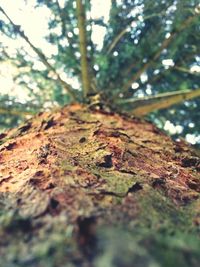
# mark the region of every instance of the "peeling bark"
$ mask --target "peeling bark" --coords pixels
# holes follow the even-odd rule
[[[199,266],[200,260],[199,248],[200,207],[199,195],[200,189],[200,160],[186,143],[173,141],[149,122],[133,117],[100,111],[91,111],[84,106],[72,105],[54,113],[43,113],[30,120],[18,128],[1,135],[0,158],[0,255],[1,259],[0,266],[4,267],[19,266],[71,266],[118,266],[122,267],[135,266]]]

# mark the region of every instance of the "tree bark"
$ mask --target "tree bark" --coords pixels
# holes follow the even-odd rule
[[[41,113],[18,128],[1,135],[0,158],[0,267],[13,267],[29,266],[33,267],[82,266],[110,266],[122,267],[137,266],[185,266],[199,266],[200,260],[200,241],[199,237],[200,223],[200,203],[199,199],[200,185],[200,160],[193,150],[183,141],[175,142],[149,122],[123,114],[119,114],[90,110],[85,106],[71,105],[53,113]]]

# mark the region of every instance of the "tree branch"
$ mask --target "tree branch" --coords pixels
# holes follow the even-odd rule
[[[197,16],[199,16],[200,12],[199,11],[195,9],[195,15],[191,16],[181,24],[181,26],[171,33],[169,37],[165,39],[161,45],[158,50],[153,56],[153,57],[146,62],[132,77],[127,83],[123,86],[122,91],[126,91],[131,87],[132,83],[133,83],[139,79],[142,74],[143,73],[153,64],[155,60],[157,60],[160,56],[164,49],[168,48],[171,43],[177,35],[183,31],[184,29],[188,27],[193,23]]]
[[[67,36],[66,32],[67,34],[65,19],[64,21],[63,14],[63,13],[59,3],[59,0],[55,0],[57,1],[55,2],[57,6],[58,11],[60,16],[61,25],[63,37],[64,36],[68,37]]]
[[[81,63],[82,79],[84,95],[85,99],[90,93],[91,89],[91,85],[89,71],[89,66],[87,56],[87,43],[86,30],[85,13],[84,6],[82,2],[82,0],[76,0],[77,10],[78,27],[79,31],[80,48],[81,58]]]
[[[200,73],[198,72],[192,71],[183,67],[179,66],[174,66],[174,69],[181,72],[190,74],[191,75],[200,76]]]
[[[32,117],[35,113],[32,111],[21,111],[16,109],[12,109],[2,108],[1,106],[0,110],[0,114],[9,115],[24,117],[32,115]]]
[[[155,96],[145,97],[141,99],[132,99],[122,100],[118,101],[118,104],[131,104],[133,105],[133,109],[131,113],[137,116],[144,116],[154,111],[168,108],[179,103],[196,98],[200,96],[200,88],[199,88],[195,90],[180,91],[176,91],[168,93],[162,93]]]
[[[62,79],[55,69],[48,61],[46,57],[40,49],[39,49],[33,45],[29,39],[21,29],[20,26],[15,24],[3,9],[3,8],[0,7],[0,10],[5,16],[9,21],[13,27],[16,33],[20,35],[29,45],[38,56],[42,62],[47,68],[49,70],[53,72],[56,77],[56,79],[61,85],[68,93],[72,98],[74,100],[76,100],[76,96],[72,87],[66,82]]]
[[[131,25],[133,22],[137,22],[137,20],[133,19],[135,20],[130,21],[130,23],[125,27],[127,28],[125,28],[119,32],[110,45],[107,51],[107,54],[110,54],[119,42],[121,39],[128,31],[131,27]],[[162,15],[160,14],[151,14],[153,15],[145,16],[143,19],[143,21],[147,20],[153,17],[158,17]]]

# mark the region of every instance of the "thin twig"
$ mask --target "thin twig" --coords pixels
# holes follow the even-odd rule
[[[171,43],[177,35],[183,31],[183,30],[191,25],[199,14],[200,13],[196,12],[195,15],[191,16],[181,24],[181,26],[174,31],[172,31],[169,37],[165,39],[157,51],[152,57],[152,58],[147,61],[131,78],[127,83],[123,86],[122,91],[127,91],[128,89],[132,84],[133,83],[139,79],[142,74],[143,73],[159,58],[164,49],[168,48]]]
[[[124,29],[119,32],[110,45],[108,49],[106,54],[110,54],[122,38],[129,30],[130,28],[131,30],[131,24],[138,21],[138,19],[135,20],[135,19],[131,21],[130,22]],[[158,17],[162,15],[160,14],[151,14],[153,15],[145,16],[143,19],[143,21],[147,20],[153,17]]]

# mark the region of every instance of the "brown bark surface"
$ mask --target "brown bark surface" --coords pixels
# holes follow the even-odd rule
[[[100,111],[91,111],[84,106],[73,105],[51,113],[43,113],[28,121],[18,128],[1,135],[0,158],[0,205],[1,209],[0,218],[0,253],[1,261],[0,266],[70,266],[122,266],[199,266],[200,260],[199,248],[200,203],[199,199],[200,185],[200,160],[191,148],[182,141],[176,143],[149,122],[133,117]]]

